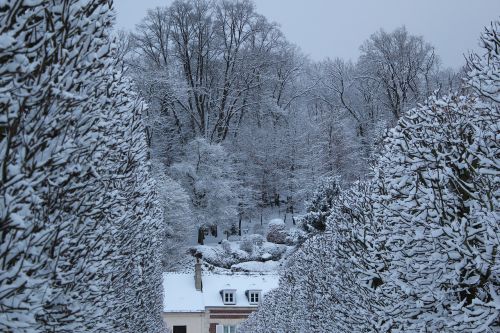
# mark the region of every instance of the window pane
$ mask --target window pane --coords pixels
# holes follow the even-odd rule
[[[249,299],[251,303],[258,303],[259,301],[259,293],[257,292],[253,292],[248,296],[250,296]]]
[[[234,293],[230,292],[224,292],[223,299],[225,304],[226,303],[233,303],[235,302]]]

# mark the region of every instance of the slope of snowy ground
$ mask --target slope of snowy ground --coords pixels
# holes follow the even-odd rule
[[[254,234],[260,234],[264,236],[267,234],[269,223],[274,220],[281,220],[284,222],[286,229],[292,229],[296,227],[296,223],[301,215],[299,214],[293,214],[287,213],[280,207],[269,207],[265,208],[260,212],[255,212],[252,218],[246,218],[242,220],[241,231],[242,229],[242,236]],[[204,238],[204,244],[216,244],[225,239],[232,241],[237,240],[241,240],[239,236],[232,235],[227,237],[219,227],[217,238],[209,234]],[[197,233],[194,232],[189,236],[188,243],[194,246],[197,245]],[[235,219],[235,226],[238,227],[238,221]]]
[[[272,271],[278,269],[280,261],[288,255],[294,248],[294,246],[282,244],[276,244],[264,241],[260,243],[252,243],[246,238],[241,241],[228,241],[224,240],[221,244],[199,245],[191,248],[192,255],[201,255],[203,261],[211,265],[222,268],[229,269],[236,271]]]
[[[269,218],[263,221],[261,226],[260,220],[251,222],[247,220],[242,226],[242,236],[235,235],[227,237],[219,235],[217,237],[207,236],[204,245],[194,245],[187,250],[191,258],[186,258],[185,264],[180,265],[179,271],[185,271],[182,267],[188,267],[187,270],[192,270],[191,264],[193,260],[191,256],[196,256],[201,258],[207,268],[212,271],[255,272],[277,272],[285,258],[294,251],[297,235],[301,233],[296,228],[290,216],[286,221],[277,217],[276,211],[275,213],[268,214]],[[259,232],[249,234],[250,229]]]
[[[281,266],[281,261],[276,261],[271,260],[263,262],[257,261],[250,261],[237,264],[231,266],[232,271],[255,272],[277,272]]]

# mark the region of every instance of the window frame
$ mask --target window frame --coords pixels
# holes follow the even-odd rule
[[[249,304],[254,305],[259,305],[261,301],[262,295],[261,290],[248,290],[247,293],[248,300]]]
[[[223,333],[236,333],[237,331],[237,326],[235,325],[223,325]]]
[[[221,291],[222,296],[222,300],[225,305],[235,305],[236,303],[236,290],[232,289],[225,289]]]

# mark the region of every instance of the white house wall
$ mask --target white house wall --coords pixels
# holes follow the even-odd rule
[[[205,329],[205,316],[206,316],[205,312],[199,312],[195,313],[163,313],[163,319],[171,333],[173,330],[173,326],[187,326],[187,333],[207,333],[209,329]]]
[[[213,307],[207,308],[206,315],[206,331],[202,332],[203,333],[207,332],[210,333],[216,333],[215,329],[217,324],[222,325],[237,325],[246,320],[251,313],[256,310],[256,307]]]

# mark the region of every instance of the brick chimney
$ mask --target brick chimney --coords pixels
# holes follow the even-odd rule
[[[196,258],[195,269],[195,277],[194,275],[195,281],[195,286],[196,290],[201,291],[202,291],[202,266],[200,262],[199,258]]]

